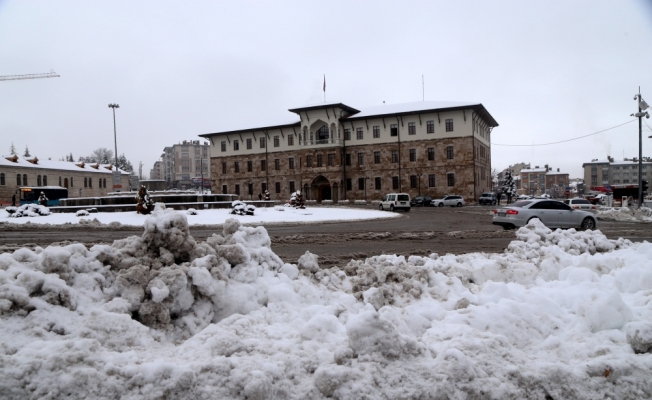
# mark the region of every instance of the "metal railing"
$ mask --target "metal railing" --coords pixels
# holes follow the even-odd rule
[[[341,145],[343,141],[340,139],[328,138],[330,139],[325,139],[309,140],[301,141],[301,146],[305,146],[324,145]]]

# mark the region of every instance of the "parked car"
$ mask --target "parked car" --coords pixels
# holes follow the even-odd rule
[[[597,221],[596,216],[589,212],[573,208],[570,206],[559,201],[546,199],[529,199],[527,200],[520,200],[507,206],[494,210],[493,224],[503,226],[504,229],[511,229],[524,226],[532,219],[538,219],[545,225],[550,228],[575,228],[585,230],[597,228]]]
[[[431,206],[431,202],[433,199],[429,196],[418,196],[413,199],[412,198],[411,205],[412,207]]]
[[[484,194],[483,192],[479,199],[479,204],[482,205],[486,204],[491,205],[496,205],[497,203],[497,198],[495,193],[493,192],[485,192]]]
[[[448,206],[455,207],[461,207],[465,204],[464,200],[462,196],[454,195],[448,195],[440,199],[436,199],[432,200],[431,205],[438,207]]]
[[[597,206],[591,203],[589,200],[581,198],[575,198],[563,200],[564,203],[570,206],[574,209],[577,209],[595,213],[597,212]]]
[[[401,209],[407,212],[411,210],[410,198],[409,194],[405,193],[390,193],[383,197],[379,206],[379,210],[387,210],[392,211]]]
[[[597,204],[604,204],[606,200],[607,195],[605,194],[598,194],[596,195],[587,197],[586,200],[587,200],[592,204],[596,205]]]

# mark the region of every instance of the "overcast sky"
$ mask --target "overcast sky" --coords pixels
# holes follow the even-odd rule
[[[425,100],[481,102],[501,126],[493,129],[492,166],[499,170],[518,162],[552,166],[580,178],[582,163],[609,155],[619,159],[638,156],[638,122],[579,140],[548,146],[508,147],[499,144],[543,144],[586,135],[631,121],[638,105],[632,98],[639,88],[652,105],[652,7],[647,0],[598,1],[231,1],[0,1],[0,76],[56,71],[60,78],[0,81],[0,154],[7,155],[12,141],[22,156],[26,145],[39,158],[59,159],[71,152],[76,159],[100,147],[114,148],[113,119],[108,103],[116,103],[118,153],[124,153],[137,170],[140,161],[146,176],[165,147],[184,140],[200,140],[197,135],[291,116],[287,109],[323,100],[323,75],[327,82],[326,100],[342,102],[355,108],[422,100],[422,74],[425,78]],[[644,124],[644,157],[652,154],[651,130]]]

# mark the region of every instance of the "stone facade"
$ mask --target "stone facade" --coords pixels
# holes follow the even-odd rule
[[[30,159],[37,160],[35,164],[18,156],[14,161],[9,160],[10,157],[0,157],[0,204],[10,204],[12,195],[16,194],[18,202],[19,187],[32,186],[59,186],[67,188],[69,198],[104,196],[113,191],[112,171],[107,168],[111,166],[83,163]],[[129,191],[129,173],[122,171],[121,177],[122,183],[122,191]],[[16,176],[20,175],[20,183]]]
[[[489,135],[492,127],[498,125],[481,105],[432,108],[425,102],[417,105],[425,109],[412,110],[405,106],[402,111],[389,107],[380,111],[394,111],[387,114],[372,112],[360,112],[342,104],[323,105],[291,110],[299,115],[300,121],[279,125],[201,135],[211,140],[211,179],[213,191],[217,193],[234,193],[245,199],[255,198],[267,188],[275,199],[287,200],[293,190],[301,189],[309,200],[379,200],[384,194],[396,191],[407,192],[413,197],[420,194],[438,197],[448,194],[459,194],[472,201],[491,188],[491,156]]]

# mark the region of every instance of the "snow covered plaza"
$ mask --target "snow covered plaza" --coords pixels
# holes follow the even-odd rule
[[[652,397],[652,270],[652,244],[609,240],[598,231],[549,230],[536,221],[521,229],[504,254],[473,253],[464,255],[382,256],[352,261],[340,268],[320,269],[318,257],[307,252],[296,265],[286,263],[273,253],[265,227],[244,227],[237,219],[226,220],[221,231],[200,244],[189,235],[187,214],[161,209],[144,220],[144,234],[87,249],[83,244],[20,250],[0,256],[0,399],[106,398],[267,399],[640,399]]]

